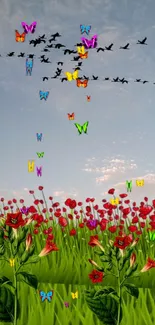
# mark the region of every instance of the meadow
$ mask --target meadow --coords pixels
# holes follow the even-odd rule
[[[24,213],[22,213],[23,219],[27,220],[31,217],[34,220],[28,224],[29,231],[32,235],[34,248],[33,256],[38,255],[47,242],[47,238],[55,243],[58,249],[57,251],[52,251],[44,257],[40,259],[38,263],[28,263],[24,267],[24,272],[34,274],[38,280],[38,285],[36,289],[19,280],[17,284],[17,296],[19,303],[19,315],[16,325],[30,324],[63,325],[99,325],[103,324],[89,308],[85,300],[85,291],[95,287],[96,290],[107,286],[111,286],[117,289],[117,281],[113,275],[109,275],[99,283],[94,283],[90,280],[89,275],[95,267],[88,261],[90,259],[101,265],[100,256],[96,254],[96,247],[89,246],[90,236],[98,235],[99,241],[103,247],[107,247],[109,242],[113,240],[118,236],[124,236],[124,234],[132,234],[133,240],[137,238],[139,239],[134,248],[139,271],[143,268],[148,258],[154,259],[155,252],[154,247],[154,238],[150,237],[150,233],[154,231],[155,215],[154,217],[155,200],[149,205],[146,197],[139,207],[135,204],[131,204],[126,194],[120,195],[120,200],[118,205],[112,205],[104,199],[100,208],[95,203],[95,199],[88,198],[85,203],[85,208],[82,202],[68,199],[61,208],[58,202],[53,202],[53,198],[49,197],[50,207],[45,198],[42,187],[39,187],[44,199],[36,199],[34,192],[30,191],[34,201],[32,206],[26,212],[26,206],[24,200],[18,202],[14,199],[7,202],[2,198],[1,201],[1,227],[4,227],[8,213],[14,214],[23,209]],[[148,272],[141,273],[139,277],[128,279],[128,283],[135,284],[139,289],[139,295],[138,299],[125,293],[122,298],[123,316],[120,325],[129,324],[154,325],[155,321],[155,316],[154,312],[155,306],[155,270],[153,265]],[[1,253],[0,262],[0,278],[4,276],[13,281],[13,267],[3,260],[3,256]],[[39,292],[40,291],[48,292],[53,290],[53,296],[50,303],[47,299],[42,303]],[[78,292],[78,297],[73,299],[72,293]],[[0,324],[5,324],[4,320]],[[7,322],[8,325],[13,323]]]

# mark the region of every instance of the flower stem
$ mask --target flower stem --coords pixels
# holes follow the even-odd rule
[[[118,309],[117,324],[118,325],[120,324],[121,310],[121,286],[120,275],[119,266],[119,262],[117,262],[118,268],[118,275],[117,276],[118,280],[117,284],[118,282],[118,294],[119,300]]]
[[[15,271],[14,273],[14,289],[15,287],[14,294],[14,318],[13,325],[16,325],[17,323],[17,276]]]

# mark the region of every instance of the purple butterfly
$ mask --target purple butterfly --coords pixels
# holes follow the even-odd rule
[[[98,220],[94,219],[93,220],[89,219],[86,223],[87,227],[92,230],[96,228],[98,224]]]
[[[42,166],[40,166],[40,168],[36,166],[37,177],[38,176],[40,176],[41,178],[42,174]]]
[[[64,302],[64,305],[67,309],[69,307],[69,303],[68,302]]]
[[[99,36],[95,35],[90,39],[92,40],[89,40],[84,37],[81,38],[82,42],[86,49],[92,48],[96,48],[97,46],[97,37]]]
[[[21,22],[22,27],[24,28],[24,31],[27,35],[28,33],[29,32],[34,33],[35,31],[35,27],[36,29],[37,22],[35,22],[37,21],[33,22],[30,26],[24,22]]]
[[[29,210],[29,208],[24,207],[19,210],[24,214],[27,214]]]

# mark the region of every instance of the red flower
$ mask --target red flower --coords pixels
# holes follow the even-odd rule
[[[78,206],[82,206],[84,204],[82,202],[78,202]]]
[[[60,226],[65,227],[68,225],[68,222],[66,218],[64,217],[59,217],[58,221]]]
[[[69,236],[75,236],[76,234],[76,230],[75,229],[71,229],[69,234],[71,235]]]
[[[114,195],[115,190],[116,189],[113,188],[109,189],[108,194]]]
[[[116,237],[115,239],[114,246],[119,248],[123,250],[128,246],[130,245],[132,241],[130,237],[129,236],[125,236],[123,237]]]
[[[139,219],[136,215],[134,218],[133,216],[132,223],[138,223],[139,221]]]
[[[30,206],[28,210],[30,214],[31,213],[36,213],[37,211],[35,207],[34,206]]]
[[[29,190],[30,195],[31,194],[34,194],[34,191],[33,190]]]
[[[144,201],[147,202],[148,202],[148,197],[144,197]]]
[[[39,204],[39,200],[37,198],[34,202],[35,205],[38,205]]]
[[[85,224],[83,223],[79,223],[79,227],[82,228],[84,228]]]
[[[153,221],[155,221],[155,215],[151,215],[151,216],[148,217]]]
[[[150,258],[149,256],[147,262],[140,272],[145,272],[152,268],[155,268],[155,261]]]
[[[70,209],[76,209],[74,208],[78,205],[77,204],[75,200],[71,200],[69,206]]]
[[[53,251],[58,251],[59,250],[55,243],[51,243],[48,241],[45,246],[41,251],[39,255],[39,257],[43,257],[49,254]]]
[[[41,192],[42,191],[44,187],[43,186],[39,186],[38,188]]]
[[[97,245],[96,243],[96,239],[98,242],[98,235],[93,235],[95,236],[90,236],[90,241],[89,239],[88,246],[89,244],[92,248],[93,247]]]
[[[111,233],[115,233],[117,229],[117,227],[118,226],[114,225],[108,228],[108,229]]]
[[[120,194],[119,195],[121,199],[122,197],[122,199],[128,196],[128,194],[124,193]]]
[[[38,229],[34,229],[33,232],[35,235],[39,233],[39,230]]]
[[[138,230],[137,228],[138,227],[134,225],[130,225],[128,228],[130,232],[134,232]]]
[[[1,198],[1,202],[4,202],[4,198]]]
[[[53,203],[52,207],[55,208],[56,208],[60,205],[59,202],[54,202],[56,203]]]
[[[90,206],[86,206],[86,210],[89,214],[91,211],[91,207]]]
[[[18,213],[9,213],[7,214],[7,218],[5,224],[15,229],[17,229],[21,226],[24,226],[25,225],[25,221],[22,218],[22,213],[20,212],[16,212]]]
[[[66,198],[65,205],[69,207],[71,200],[69,197],[67,200]]]
[[[152,199],[152,203],[154,210],[155,208],[155,198],[153,201]]]
[[[17,200],[13,198],[12,202],[13,200],[13,203],[17,203]]]
[[[10,199],[8,202],[8,205],[11,205],[12,203],[12,201]]]
[[[149,206],[141,206],[139,210],[141,214],[146,215],[150,214],[153,209],[153,207]]]
[[[50,196],[49,199],[50,200],[52,201],[53,199],[54,198]]]
[[[30,247],[32,244],[32,235],[30,233],[27,235],[26,242],[26,250],[28,251]]]
[[[130,200],[125,200],[124,203],[126,204],[130,204]]]
[[[89,275],[89,277],[93,284],[94,283],[98,283],[102,282],[104,274],[104,273],[97,270],[93,270]]]
[[[89,203],[90,202],[90,198],[86,198],[86,203]]]

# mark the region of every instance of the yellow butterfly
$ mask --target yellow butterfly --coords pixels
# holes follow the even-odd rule
[[[9,259],[10,265],[12,267],[14,267],[15,261],[15,259]]]
[[[85,47],[84,46],[80,47],[78,45],[77,50],[78,54],[85,54]]]
[[[116,199],[110,199],[110,203],[113,205],[118,205],[119,203],[119,198],[114,198]]]
[[[140,180],[136,180],[136,185],[139,187],[144,186],[144,179],[138,179]]]
[[[77,291],[74,293],[71,292],[72,298],[73,299],[78,298],[78,291]]]
[[[65,74],[67,78],[68,81],[76,80],[78,77],[78,70],[76,70],[72,73],[68,72],[65,72]]]

